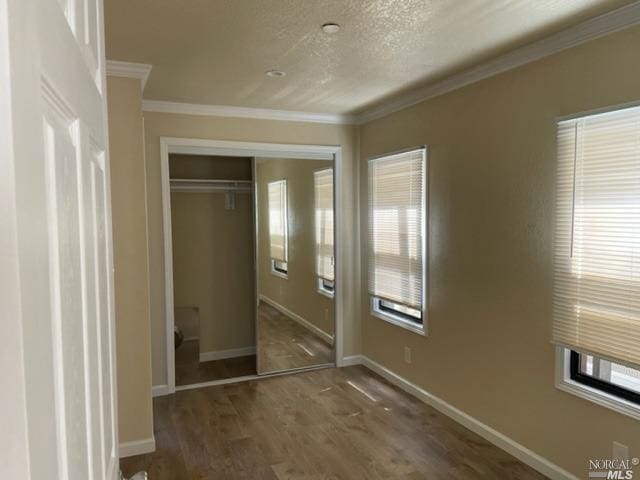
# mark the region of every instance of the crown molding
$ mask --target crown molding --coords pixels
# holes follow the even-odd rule
[[[356,119],[352,116],[337,114],[318,113],[284,110],[266,109],[234,106],[214,105],[197,104],[152,100],[143,100],[143,111],[150,112],[222,117],[245,118],[301,122],[306,122],[330,124],[353,124]]]
[[[147,82],[150,73],[153,65],[147,64],[107,60],[106,65],[106,70],[107,76],[111,76],[133,78],[139,79],[141,83],[141,90],[143,91]]]
[[[355,116],[356,124],[363,124],[417,104],[428,99],[444,94],[501,73],[618,31],[640,24],[640,0],[628,5],[583,22],[540,40],[516,49],[508,53],[449,77],[444,80],[412,91],[394,98],[389,101],[366,110]]]

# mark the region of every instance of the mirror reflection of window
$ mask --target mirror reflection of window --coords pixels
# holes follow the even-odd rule
[[[286,276],[288,272],[288,220],[287,197],[287,180],[284,179],[268,183],[268,189],[269,233],[271,265],[273,273]]]
[[[333,298],[335,288],[334,255],[334,218],[333,169],[330,168],[314,172],[315,223],[316,272],[318,285],[318,292]]]

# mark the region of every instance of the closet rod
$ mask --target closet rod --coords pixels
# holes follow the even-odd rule
[[[180,192],[226,192],[249,193],[252,191],[252,181],[248,180],[235,180],[213,179],[170,179],[170,187],[171,191]]]

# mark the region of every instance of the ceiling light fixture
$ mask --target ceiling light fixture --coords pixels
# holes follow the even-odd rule
[[[322,28],[321,26],[323,32],[329,34],[333,34],[337,33],[340,29],[340,25],[336,24],[338,23],[333,23],[329,22],[322,25]]]
[[[273,69],[265,71],[265,74],[270,77],[283,77],[287,74],[284,71]]]

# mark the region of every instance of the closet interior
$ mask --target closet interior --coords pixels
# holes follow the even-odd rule
[[[175,369],[176,387],[256,374],[255,308],[255,292],[252,177],[252,158],[172,154],[169,159],[170,169],[175,339]]]

